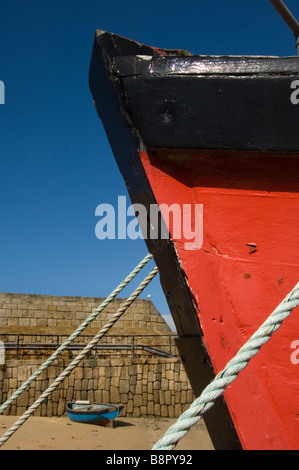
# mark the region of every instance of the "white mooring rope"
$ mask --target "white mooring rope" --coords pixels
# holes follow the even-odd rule
[[[186,436],[192,426],[194,426],[209,409],[213,406],[215,401],[223,394],[225,390],[237,377],[240,372],[247,366],[249,362],[260,350],[263,345],[269,341],[275,331],[279,329],[283,321],[290,316],[295,307],[299,306],[299,283],[285,299],[274,311],[259,329],[239,351],[236,355],[205,389],[200,396],[193,403],[187,411],[182,414],[175,424],[168,429],[163,438],[154,445],[153,450],[171,450],[175,448],[178,442]]]

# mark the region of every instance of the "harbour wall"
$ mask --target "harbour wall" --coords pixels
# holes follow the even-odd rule
[[[29,334],[71,334],[103,302],[106,298],[90,297],[57,296],[30,294],[0,293],[0,333]],[[171,332],[169,327],[150,299],[137,299],[111,329],[111,334],[166,334]],[[115,298],[85,330],[85,334],[92,334],[97,332],[102,328],[126,299]]]
[[[150,416],[176,418],[195,400],[184,369],[178,358],[157,358],[153,357],[119,358],[103,359],[94,357],[84,360],[48,399],[35,411],[35,416],[53,417],[52,416],[64,416],[66,401],[79,400],[88,400],[92,402],[112,403],[125,405],[121,416],[135,417]],[[7,360],[4,366],[0,366],[0,402],[4,403],[7,399],[41,364],[41,360]],[[18,398],[13,404],[8,407],[4,414],[18,416],[24,413],[27,409],[68,365],[71,360],[61,359],[56,365],[52,365],[38,377],[36,381],[25,391]]]
[[[117,355],[106,350],[94,352],[89,358],[84,360],[35,413],[38,416],[64,416],[66,402],[73,400],[88,400],[94,402],[124,404],[123,416],[143,416],[178,417],[190,404],[194,398],[186,373],[179,357],[159,357],[143,352],[130,350],[126,355],[122,353]],[[50,353],[43,349],[31,351],[22,349],[22,343],[46,343],[56,341],[55,335],[63,337],[70,334],[103,302],[104,298],[59,296],[28,294],[0,293],[0,341],[6,345],[17,344],[18,349],[6,350],[4,363],[0,367],[0,403],[4,403],[7,399],[45,360]],[[173,333],[150,299],[137,299],[105,337],[106,343],[131,343],[133,338],[137,342],[170,352],[173,356],[177,353],[173,340]],[[69,364],[75,351],[65,351],[56,362],[40,375],[36,381],[6,410],[5,414],[20,415],[27,409]],[[111,302],[93,323],[84,330],[84,335],[94,335],[103,327],[124,301],[118,298]],[[86,338],[80,336],[76,342],[85,342]]]

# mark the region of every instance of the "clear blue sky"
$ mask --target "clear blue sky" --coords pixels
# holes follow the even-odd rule
[[[296,55],[293,36],[267,0],[211,0],[207,1],[147,0],[126,2],[122,0],[101,1],[87,0],[35,0],[7,2],[1,1],[0,20],[0,78],[6,85],[6,104],[0,106],[0,211],[1,218],[0,241],[0,292],[11,292],[104,297],[109,294],[114,288],[148,252],[144,240],[99,241],[95,235],[95,208],[102,203],[116,204],[118,195],[127,195],[127,191],[114,159],[101,123],[96,114],[88,87],[88,69],[95,28],[100,28],[153,46],[188,49],[195,54]],[[169,313],[158,278],[146,290],[143,296],[150,294],[155,306],[165,315]],[[299,18],[299,0],[289,0],[287,4]],[[136,283],[122,294],[129,294]]]

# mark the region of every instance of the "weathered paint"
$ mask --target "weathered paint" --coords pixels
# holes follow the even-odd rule
[[[291,155],[239,154],[224,153],[161,149],[139,153],[142,163],[158,204],[165,203],[204,204],[203,247],[196,251],[186,251],[182,240],[174,240],[181,265],[198,306],[197,311],[210,359],[216,372],[221,370],[298,282],[299,262],[299,225],[297,216],[299,212],[299,177],[298,160]],[[299,338],[299,323],[298,310],[292,315],[225,393],[225,398],[241,442],[244,449],[299,449],[299,368],[291,362],[291,343]]]

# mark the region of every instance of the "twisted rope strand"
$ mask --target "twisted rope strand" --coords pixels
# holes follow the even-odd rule
[[[224,392],[227,387],[236,379],[239,374],[248,364],[251,359],[260,351],[261,347],[269,341],[274,332],[278,330],[285,319],[289,317],[292,312],[299,304],[299,282],[294,289],[274,311],[257,331],[239,351],[237,354],[204,390],[200,396],[193,403],[187,411],[182,414],[175,424],[168,429],[163,438],[154,445],[153,450],[171,450],[175,448],[178,442],[186,436],[189,431],[214,404],[214,403]]]
[[[66,350],[69,345],[81,334],[86,327],[92,323],[92,322],[117,295],[122,291],[141,270],[153,257],[151,254],[148,254],[128,276],[124,280],[100,305],[78,328],[45,362],[6,400],[0,407],[0,416],[6,410],[8,406],[12,404],[18,397],[25,390],[36,380],[38,376],[52,364],[59,355],[61,353]]]
[[[90,342],[76,357],[69,365],[27,410],[4,435],[0,438],[0,447],[19,429],[36,410],[51,394],[71,373],[76,367],[80,363],[99,341],[111,328],[130,306],[156,275],[159,269],[155,267],[125,302],[121,306],[108,322]]]

